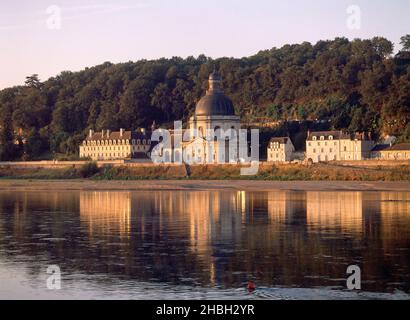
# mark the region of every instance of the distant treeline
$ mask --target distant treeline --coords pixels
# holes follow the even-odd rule
[[[410,140],[410,127],[408,123],[410,116],[410,34],[402,38],[403,49],[393,57],[393,44],[386,39],[378,37],[368,40],[337,38],[331,41],[320,41],[313,45],[307,42],[259,52],[253,56],[239,59],[229,58],[212,59],[205,56],[138,61],[118,64],[106,63],[74,73],[66,71],[44,82],[39,81],[37,74],[27,77],[26,85],[0,90],[0,160],[35,159],[42,156],[51,157],[56,154],[75,155],[78,151],[78,146],[89,130],[148,127],[155,121],[159,125],[182,119],[186,120],[194,111],[196,102],[206,92],[208,75],[216,67],[222,74],[225,93],[231,97],[244,122],[257,122],[261,119],[276,120],[306,120],[314,124],[316,119],[326,120],[328,129],[345,129],[351,131],[371,131],[377,134],[392,134],[401,136],[400,141]]]

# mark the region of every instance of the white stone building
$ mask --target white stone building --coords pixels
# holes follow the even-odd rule
[[[306,160],[316,163],[318,162],[337,161],[363,160],[370,158],[370,153],[374,146],[374,142],[368,133],[359,133],[351,134],[340,131],[322,131],[320,132],[309,132],[306,143]]]
[[[189,139],[183,139],[180,144],[176,143],[176,132],[171,130],[170,137],[171,143],[159,151],[157,147],[153,152],[154,155],[158,154],[166,162],[180,162],[184,160],[189,163],[199,164],[212,163],[236,163],[239,161],[238,156],[239,138],[238,136],[241,125],[239,116],[235,115],[235,111],[233,103],[223,92],[221,88],[221,75],[215,71],[209,77],[209,88],[206,93],[197,104],[194,115],[189,119],[187,132],[182,132],[189,135]],[[229,140],[227,136],[220,136],[221,133],[232,134],[236,134],[237,138],[236,141]],[[210,131],[215,132],[215,137],[207,137]]]
[[[289,162],[293,160],[293,156],[295,151],[294,145],[289,137],[275,137],[270,140],[267,151],[267,162]]]
[[[91,129],[88,136],[80,146],[80,150],[79,152],[80,158],[89,158],[95,161],[102,160],[116,160],[136,158],[148,158],[148,154],[150,150],[151,144],[150,136],[144,131],[126,131],[122,128],[120,131],[112,132],[109,130],[103,130],[100,132],[95,132]]]

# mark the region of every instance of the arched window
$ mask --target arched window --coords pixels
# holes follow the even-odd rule
[[[220,126],[216,126],[214,129],[214,140],[217,140],[219,137],[220,139],[221,133],[219,130],[221,129]]]
[[[198,129],[198,133],[200,137],[204,137],[204,133],[203,128],[201,125]]]

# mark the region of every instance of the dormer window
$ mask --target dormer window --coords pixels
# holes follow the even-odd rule
[[[317,140],[317,137],[315,136],[313,136],[312,140],[315,141]]]
[[[331,134],[329,137],[329,140],[333,140],[333,136]]]
[[[324,140],[324,136],[321,136],[320,139],[322,142]]]

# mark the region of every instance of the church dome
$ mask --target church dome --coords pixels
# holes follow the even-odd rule
[[[231,116],[235,115],[234,105],[230,99],[225,95],[223,93],[221,89],[221,77],[218,72],[214,71],[209,77],[209,89],[204,97],[203,96],[196,106],[195,115],[200,116]]]
[[[228,116],[235,115],[234,107],[232,101],[226,96],[222,93],[211,93],[204,96],[197,104],[195,114],[198,116],[226,115]]]

